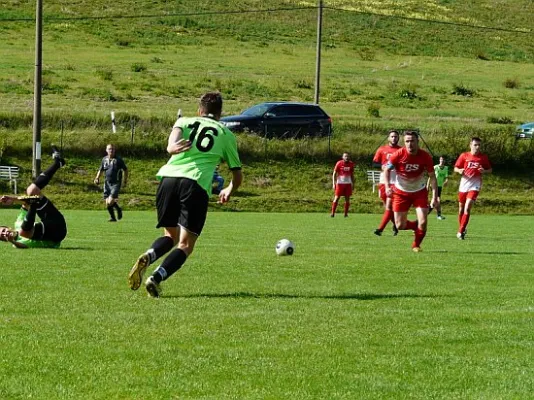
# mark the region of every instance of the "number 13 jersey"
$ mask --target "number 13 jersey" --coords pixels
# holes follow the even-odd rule
[[[217,165],[223,160],[227,163],[228,167],[233,170],[242,168],[238,153],[236,139],[233,133],[221,123],[208,117],[196,117],[194,118],[179,118],[172,128],[180,128],[182,132],[182,138],[191,141],[191,149],[183,153],[172,155],[166,164],[158,172],[156,177],[160,180],[165,177],[180,177],[194,180],[211,195],[213,174]]]

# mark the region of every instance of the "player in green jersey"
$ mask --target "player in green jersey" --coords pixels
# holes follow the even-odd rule
[[[436,208],[437,216],[437,220],[441,220],[445,219],[441,212],[441,195],[443,187],[448,183],[448,178],[449,174],[448,170],[448,166],[445,165],[444,157],[441,156],[439,159],[439,164],[434,166],[434,171],[437,181],[437,193],[440,205]],[[429,184],[428,182],[427,188]]]
[[[26,191],[27,196],[0,196],[0,205],[9,206],[13,204],[22,204],[20,212],[15,223],[14,229],[4,226],[0,226],[0,241],[4,241],[12,243],[14,247],[21,248],[58,248],[68,232],[65,220],[63,216],[48,198],[42,195],[42,191],[48,184],[58,169],[62,167],[65,163],[59,152],[54,148],[53,158],[54,162],[50,167],[39,175],[32,184],[29,185]],[[36,222],[37,215],[41,220]]]
[[[146,289],[150,297],[159,297],[161,293],[160,283],[179,270],[193,251],[196,242],[202,231],[207,215],[209,196],[212,190],[212,182],[215,169],[221,160],[225,161],[232,173],[232,180],[226,188],[222,189],[218,195],[220,203],[225,204],[242,183],[241,163],[239,158],[235,136],[219,121],[222,111],[222,96],[216,92],[209,92],[201,96],[197,118],[179,118],[175,123],[168,139],[167,152],[172,155],[168,162],[157,172],[157,177],[160,181],[156,196],[157,216],[158,220],[157,228],[164,228],[163,236],[158,238],[147,251],[139,256],[128,276],[129,287],[136,291],[141,285],[144,273],[148,266],[170,251],[167,257],[145,282]]]

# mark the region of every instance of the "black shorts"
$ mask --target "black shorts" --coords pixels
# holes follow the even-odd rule
[[[161,181],[157,191],[156,200],[158,222],[157,228],[163,227],[170,228],[180,226],[184,228],[197,236],[201,234],[206,219],[209,201],[209,197],[207,193],[196,181],[186,178],[177,178],[165,177]]]
[[[37,206],[37,215],[41,221],[34,224],[34,233],[31,240],[36,240],[49,241],[58,243],[64,240],[67,234],[67,228],[65,220],[63,216],[53,204],[50,200],[43,196]]]
[[[437,197],[441,197],[442,189],[442,187],[438,186],[437,189]]]
[[[111,196],[114,199],[118,199],[120,190],[121,188],[121,182],[114,183],[110,183],[106,181],[105,180],[104,187],[104,192],[103,196],[105,200],[106,199]]]

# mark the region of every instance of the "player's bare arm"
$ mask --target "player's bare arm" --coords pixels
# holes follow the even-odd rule
[[[0,197],[0,204],[5,206],[9,206],[15,203],[16,198],[11,196],[5,195],[4,195]]]
[[[243,175],[241,169],[232,170],[232,179],[228,186],[222,190],[219,194],[219,203],[222,204],[227,203],[229,200],[231,195],[239,188],[241,184],[243,179]]]
[[[0,197],[0,204],[5,206],[9,206],[15,204],[20,204],[24,206],[28,206],[33,202],[37,202],[40,198],[41,197],[37,195],[27,196],[11,196],[5,195]]]
[[[97,174],[94,180],[94,184],[98,185],[99,183],[100,177],[102,173],[102,169],[99,169],[97,172]]]
[[[172,155],[183,153],[191,148],[191,141],[183,139],[183,133],[181,129],[175,126],[172,130],[168,140],[167,152]]]
[[[384,178],[385,182],[390,182],[390,171],[394,168],[392,164],[389,163],[384,166]],[[389,197],[391,196],[392,192],[390,185],[386,185],[385,190],[386,195]]]
[[[332,186],[335,191],[337,177],[337,173],[334,169],[334,171],[332,175]]]
[[[479,171],[482,174],[487,174],[492,173],[492,168],[486,169],[485,170],[482,166],[481,168],[480,166]]]
[[[461,168],[454,167],[454,171],[459,174],[462,175],[463,175],[464,171],[464,170],[465,169]]]

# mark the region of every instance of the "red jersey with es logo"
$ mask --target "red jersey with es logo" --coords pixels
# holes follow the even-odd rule
[[[491,165],[486,154],[479,153],[475,155],[470,152],[465,152],[460,155],[455,164],[455,168],[464,169],[460,183],[459,192],[479,191],[482,185],[482,175],[479,168],[483,168],[484,170],[491,169]]]
[[[354,168],[355,164],[351,161],[346,162],[341,160],[335,164],[334,170],[337,174],[336,184],[352,184],[352,176],[354,172]]]
[[[411,193],[419,191],[426,188],[427,179],[425,173],[432,174],[434,173],[434,164],[431,156],[426,151],[419,149],[416,154],[412,154],[408,153],[407,149],[403,147],[392,155],[389,160],[389,164],[394,166],[396,173],[396,179],[394,185],[395,188],[401,191]]]
[[[379,163],[383,166],[387,163],[392,155],[400,149],[400,146],[397,145],[393,146],[389,145],[385,145],[378,148],[373,159],[373,163]],[[390,171],[390,184],[394,183],[396,175],[395,171]],[[384,172],[382,171],[380,175],[380,181],[379,183],[383,184],[387,183],[385,181]]]

